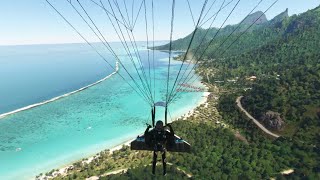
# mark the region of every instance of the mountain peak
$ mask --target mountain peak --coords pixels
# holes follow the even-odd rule
[[[260,24],[262,24],[268,21],[265,14],[261,11],[258,11],[249,15],[244,19],[243,24],[251,25],[253,23],[257,24],[255,25]]]
[[[271,23],[275,23],[280,22],[289,17],[288,12],[288,8],[286,8],[286,10],[273,18],[271,21]]]

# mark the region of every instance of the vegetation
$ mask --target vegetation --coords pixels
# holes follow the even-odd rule
[[[298,126],[307,118],[318,119],[317,112],[320,112],[320,80],[320,63],[319,65],[320,55],[318,47],[320,47],[320,34],[319,30],[320,26],[320,13],[315,9],[302,15],[291,17],[283,31],[286,32],[282,38],[267,44],[256,50],[238,55],[221,59],[219,58],[212,62],[203,62],[202,67],[213,67],[216,71],[215,75],[208,80],[212,82],[216,80],[225,81],[229,79],[239,79],[240,88],[244,86],[252,89],[244,93],[245,97],[244,102],[247,110],[256,118],[260,118],[269,110],[279,112],[288,124],[293,123]],[[256,76],[257,80],[248,82],[247,78],[251,76]]]
[[[235,119],[237,114],[234,110],[233,103],[236,96],[243,95],[245,96],[243,103],[248,111],[259,120],[268,111],[278,112],[287,124],[282,133],[283,138],[276,140],[273,144],[281,140],[280,149],[289,149],[287,158],[283,156],[285,152],[281,153],[286,162],[289,162],[296,170],[292,177],[319,177],[319,137],[320,123],[319,125],[320,113],[320,53],[318,48],[320,47],[320,12],[319,7],[298,16],[294,16],[282,22],[281,29],[282,35],[281,37],[254,50],[236,55],[232,55],[224,58],[212,56],[215,61],[206,61],[201,64],[200,68],[205,69],[209,67],[213,69],[214,75],[204,79],[204,81],[213,82],[218,80],[226,83],[220,84],[233,92],[220,98],[219,109],[225,120],[230,123],[234,122],[235,127],[243,129],[245,134],[252,133],[247,139],[254,140],[258,136],[250,131],[251,127],[239,119]],[[238,84],[234,85],[227,82],[231,79],[236,80]],[[258,79],[247,79],[251,76],[255,76]]]

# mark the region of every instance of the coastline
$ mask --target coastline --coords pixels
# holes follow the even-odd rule
[[[88,85],[81,88],[68,93],[55,97],[48,100],[43,101],[38,103],[33,104],[17,109],[6,113],[0,114],[0,119],[4,118],[10,115],[23,111],[31,109],[39,106],[53,102],[60,99],[64,98],[82,91],[98,84],[108,79],[119,71],[119,64],[120,63],[116,62],[115,71],[103,78],[93,83]]]
[[[197,106],[191,110],[189,112],[185,114],[181,117],[183,121],[184,119],[185,121],[188,117],[192,116],[195,112],[196,107],[197,107],[203,104],[207,105],[205,104],[207,104],[207,100],[209,96],[211,93],[212,92],[204,92],[201,99],[198,103]]]
[[[211,92],[207,92],[208,88],[205,84],[201,83],[205,88],[207,90],[203,92],[201,97],[197,102],[191,109],[189,108],[184,110],[185,112],[184,114],[173,118],[171,122],[177,121],[180,120],[185,120],[187,117],[192,116],[195,111],[196,108],[201,105],[207,103],[207,100]],[[37,180],[44,180],[52,178],[59,176],[66,176],[68,173],[68,171],[73,169],[73,165],[72,165],[74,162],[70,162],[69,165],[68,165],[58,168],[50,175],[45,175],[45,171],[42,176],[36,177]],[[130,143],[137,137],[132,137],[130,140],[124,141],[108,149],[111,154],[115,151],[122,149],[123,146],[130,146]],[[84,160],[80,160],[74,161],[76,162],[80,162],[84,164],[88,164],[99,157],[100,156],[95,154],[97,153],[92,153],[96,155],[92,155],[88,157],[83,157],[86,159]]]

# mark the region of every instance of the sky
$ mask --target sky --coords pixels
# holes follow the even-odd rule
[[[85,42],[51,7],[45,0],[11,0],[9,1],[0,1],[0,45],[42,44],[73,43],[78,43]],[[137,19],[133,33],[136,41],[141,41],[152,40],[152,0],[145,0],[146,4],[146,9],[145,11],[143,0],[109,0],[115,12],[115,16],[120,20],[119,24],[125,38],[128,39],[126,29],[120,22],[124,24],[121,15],[125,18],[128,24],[134,24],[132,19]],[[154,0],[154,40],[169,40],[170,38],[172,7],[172,0]],[[175,0],[173,26],[173,39],[179,39],[189,34],[194,29],[194,25],[187,0]],[[114,30],[104,10],[91,1],[96,1],[101,7],[100,0],[79,0],[87,12],[93,20],[107,41],[119,41],[118,36]],[[73,8],[67,0],[49,0],[71,23],[89,42],[99,42],[99,40]],[[316,7],[320,5],[320,0],[279,0],[266,14],[267,18],[271,19],[278,14],[289,8],[289,15],[299,14]],[[238,1],[239,0],[208,0],[204,10],[203,16],[205,20],[215,14],[221,6],[226,4],[231,1],[231,3],[222,10],[213,23],[213,27],[220,27]],[[240,1],[224,25],[239,23],[253,8],[261,0],[240,0]],[[196,23],[198,19],[205,0],[189,0],[192,13]],[[261,4],[257,7],[255,11],[265,11],[275,0],[262,0]],[[83,17],[87,18],[84,12],[76,0],[70,0],[78,11],[82,13]],[[104,6],[111,14],[112,12],[108,0],[102,0]],[[213,19],[200,27],[208,28]],[[148,37],[146,33],[145,12],[147,15],[147,24]],[[121,14],[120,14],[114,2],[118,3]],[[111,17],[112,21],[118,29],[116,21]],[[137,12],[142,4],[140,13]],[[212,3],[212,8],[208,11]],[[126,13],[127,8],[128,14]]]

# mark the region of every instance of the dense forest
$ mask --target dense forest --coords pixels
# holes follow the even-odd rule
[[[274,114],[278,114],[285,124],[283,128],[279,129],[271,129],[279,132],[285,140],[281,143],[281,148],[291,148],[289,159],[297,158],[295,168],[306,172],[297,175],[301,177],[310,176],[314,173],[319,175],[319,163],[315,163],[309,160],[316,158],[319,162],[320,128],[320,55],[319,49],[320,45],[320,9],[319,7],[297,16],[295,15],[278,23],[282,33],[280,37],[254,50],[236,55],[230,55],[223,58],[215,56],[210,56],[215,61],[208,61],[201,64],[200,68],[210,68],[215,69],[215,75],[208,81],[213,82],[217,80],[227,82],[228,79],[237,79],[237,86],[233,86],[234,94],[240,95],[244,95],[243,104],[248,111],[268,128],[268,122],[264,122],[269,112],[274,112]],[[219,105],[222,112],[229,108],[235,97],[222,95]],[[232,112],[227,112],[229,119],[235,119],[229,114]],[[255,80],[247,80],[251,76],[255,76]],[[246,37],[243,37],[243,41],[247,41]],[[231,86],[225,86],[227,89]]]
[[[219,46],[237,25],[227,26],[208,49],[196,70],[214,93],[220,95],[218,100],[208,98],[208,107],[201,106],[197,108],[198,114],[191,116],[187,120],[174,122],[173,127],[177,133],[192,144],[192,153],[169,153],[168,157],[169,167],[169,174],[165,177],[160,176],[161,165],[156,179],[224,179],[320,179],[320,50],[320,6],[305,13],[288,17],[287,10],[272,20],[261,23],[247,32],[223,55],[216,53],[218,48],[224,49],[228,46]],[[102,152],[102,156],[88,165],[78,163],[68,176],[63,177],[59,176],[55,179],[81,179],[98,175],[101,179],[155,179],[151,174],[151,152],[134,152],[125,147],[123,149],[112,154]],[[267,136],[250,121],[236,106],[235,101],[238,96],[244,96],[242,103],[249,113],[259,120],[268,128],[268,122],[263,121],[270,111],[284,122],[284,126],[279,129],[270,129],[282,135],[276,139]],[[185,44],[190,36],[174,42],[176,49],[185,50]],[[106,172],[125,168],[125,172],[106,176]],[[281,172],[290,169],[294,171],[288,176]],[[201,29],[197,39],[201,39],[201,33],[205,33],[206,29]],[[208,37],[213,37],[217,29],[211,31]],[[208,39],[205,44],[199,47],[204,50],[209,41]],[[196,52],[197,45],[193,45],[191,51]],[[229,37],[232,41],[240,32]],[[157,49],[165,49],[167,45],[155,48]],[[217,85],[220,91],[213,91]],[[227,125],[222,127],[221,122]],[[249,78],[255,76],[254,80]]]

